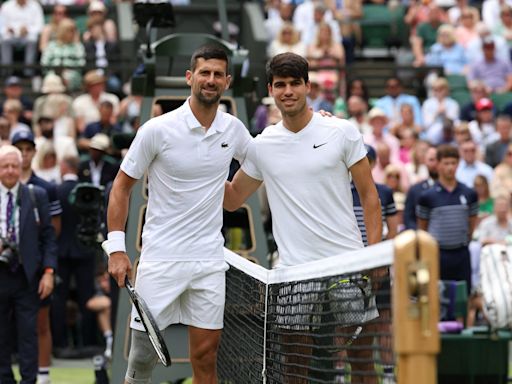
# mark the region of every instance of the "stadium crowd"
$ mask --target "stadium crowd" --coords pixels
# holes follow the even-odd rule
[[[308,102],[315,111],[324,110],[354,123],[374,150],[373,179],[393,198],[387,204],[383,238],[391,238],[404,229],[417,229],[418,222],[440,240],[441,253],[457,253],[468,262],[472,273],[466,277],[469,292],[478,297],[478,260],[481,247],[491,243],[506,242],[512,234],[512,218],[510,211],[512,183],[512,4],[499,0],[477,2],[462,0],[404,0],[400,4],[407,7],[405,22],[410,28],[410,54],[399,58],[400,63],[420,67],[443,67],[443,74],[432,74],[425,83],[427,97],[423,100],[405,92],[400,76],[389,77],[383,85],[386,96],[372,99],[364,79],[351,77],[350,67],[357,64],[356,51],[364,45],[364,35],[359,23],[363,15],[363,2],[359,0],[269,0],[260,2],[266,16],[265,28],[268,32],[267,58],[289,51],[305,56],[313,68]],[[111,65],[119,51],[117,27],[103,1],[93,0],[89,3],[62,1],[6,0],[0,8],[0,57],[4,82],[0,106],[0,141],[18,148],[22,153],[20,183],[43,187],[49,199],[49,218],[57,234],[58,266],[48,271],[58,276],[52,299],[41,304],[38,318],[39,344],[39,384],[49,383],[50,354],[69,357],[78,348],[101,345],[107,357],[111,355],[110,286],[102,258],[77,238],[73,230],[78,224],[77,214],[67,196],[74,187],[83,181],[108,190],[124,153],[113,145],[114,134],[137,132],[142,98],[131,94]],[[265,97],[256,111],[249,128],[254,136],[281,118],[271,97]],[[438,183],[439,165],[446,158],[458,159],[455,175],[458,183],[451,191]],[[455,78],[462,78],[470,96],[466,103],[449,95]],[[77,4],[86,6],[85,24],[81,26],[67,15],[67,6]],[[457,219],[450,223],[452,231],[446,232],[438,215],[446,205],[454,209]],[[37,97],[28,97],[25,93],[26,78],[30,78]],[[53,6],[46,25],[42,6]],[[371,0],[375,4],[395,6],[396,1]],[[24,66],[11,67],[22,53]],[[184,6],[189,1],[170,1]],[[478,320],[472,315],[468,325]]]

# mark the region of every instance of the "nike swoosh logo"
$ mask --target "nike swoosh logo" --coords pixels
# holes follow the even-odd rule
[[[315,149],[320,147],[328,143],[326,142],[318,145],[314,144],[313,147]]]

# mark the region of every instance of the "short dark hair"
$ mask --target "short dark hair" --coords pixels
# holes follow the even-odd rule
[[[291,77],[296,79],[303,78],[306,84],[309,80],[309,73],[308,75],[309,68],[307,60],[302,56],[289,52],[275,55],[267,64],[266,69],[267,80],[269,84],[272,84],[274,76],[285,77]]]
[[[190,70],[193,72],[195,69],[197,62],[198,58],[202,58],[205,60],[216,59],[221,60],[226,62],[226,71],[229,75],[229,59],[227,54],[225,50],[218,46],[214,45],[204,45],[195,50],[191,57],[190,66]]]
[[[446,144],[439,145],[437,149],[437,160],[440,161],[445,158],[454,158],[458,160],[460,158],[459,153],[456,147]]]

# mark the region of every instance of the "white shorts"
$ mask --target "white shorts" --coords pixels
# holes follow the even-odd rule
[[[144,299],[160,330],[166,329],[169,325],[179,323],[205,329],[222,329],[225,299],[225,272],[228,268],[228,264],[221,260],[215,261],[172,261],[168,262],[156,261],[144,261],[139,264],[136,277],[135,288],[139,295]],[[134,307],[132,306],[131,320],[130,327],[137,330],[144,331],[143,326]]]

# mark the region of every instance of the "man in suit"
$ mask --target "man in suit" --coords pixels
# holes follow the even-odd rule
[[[76,284],[78,304],[82,318],[82,338],[85,345],[95,345],[95,315],[86,309],[86,303],[94,295],[95,289],[94,285],[95,271],[95,251],[80,243],[77,237],[77,230],[80,218],[76,211],[69,201],[70,192],[79,184],[77,175],[79,164],[79,157],[67,156],[60,163],[60,169],[62,177],[62,182],[57,188],[57,193],[62,209],[62,229],[58,239],[59,276],[62,280],[55,292],[51,310],[53,343],[56,348],[66,348],[68,339],[66,329],[66,302],[69,296],[70,283],[73,276]]]
[[[490,167],[494,168],[502,161],[507,151],[509,144],[512,143],[512,139],[511,135],[512,131],[512,118],[507,115],[499,115],[496,119],[496,129],[498,136],[495,141],[487,145],[485,149],[485,161]]]
[[[91,138],[89,146],[89,153],[90,159],[81,162],[79,167],[78,176],[80,182],[86,182],[94,184],[96,186],[104,186],[108,183],[114,180],[119,168],[119,164],[111,161],[106,155],[107,152],[110,146],[110,139],[105,133],[98,133]]]
[[[16,324],[16,338],[21,378],[21,384],[36,384],[38,369],[37,316],[41,299],[48,297],[52,292],[54,284],[54,272],[57,265],[57,248],[54,229],[51,224],[48,196],[44,190],[36,186],[31,190],[20,182],[22,167],[22,154],[15,146],[5,145],[0,148],[0,232],[3,238],[16,245],[17,250],[12,258],[6,258],[0,264],[0,380],[2,384],[16,384],[11,368],[11,350],[10,345],[13,322]],[[4,249],[2,255],[6,254]]]

